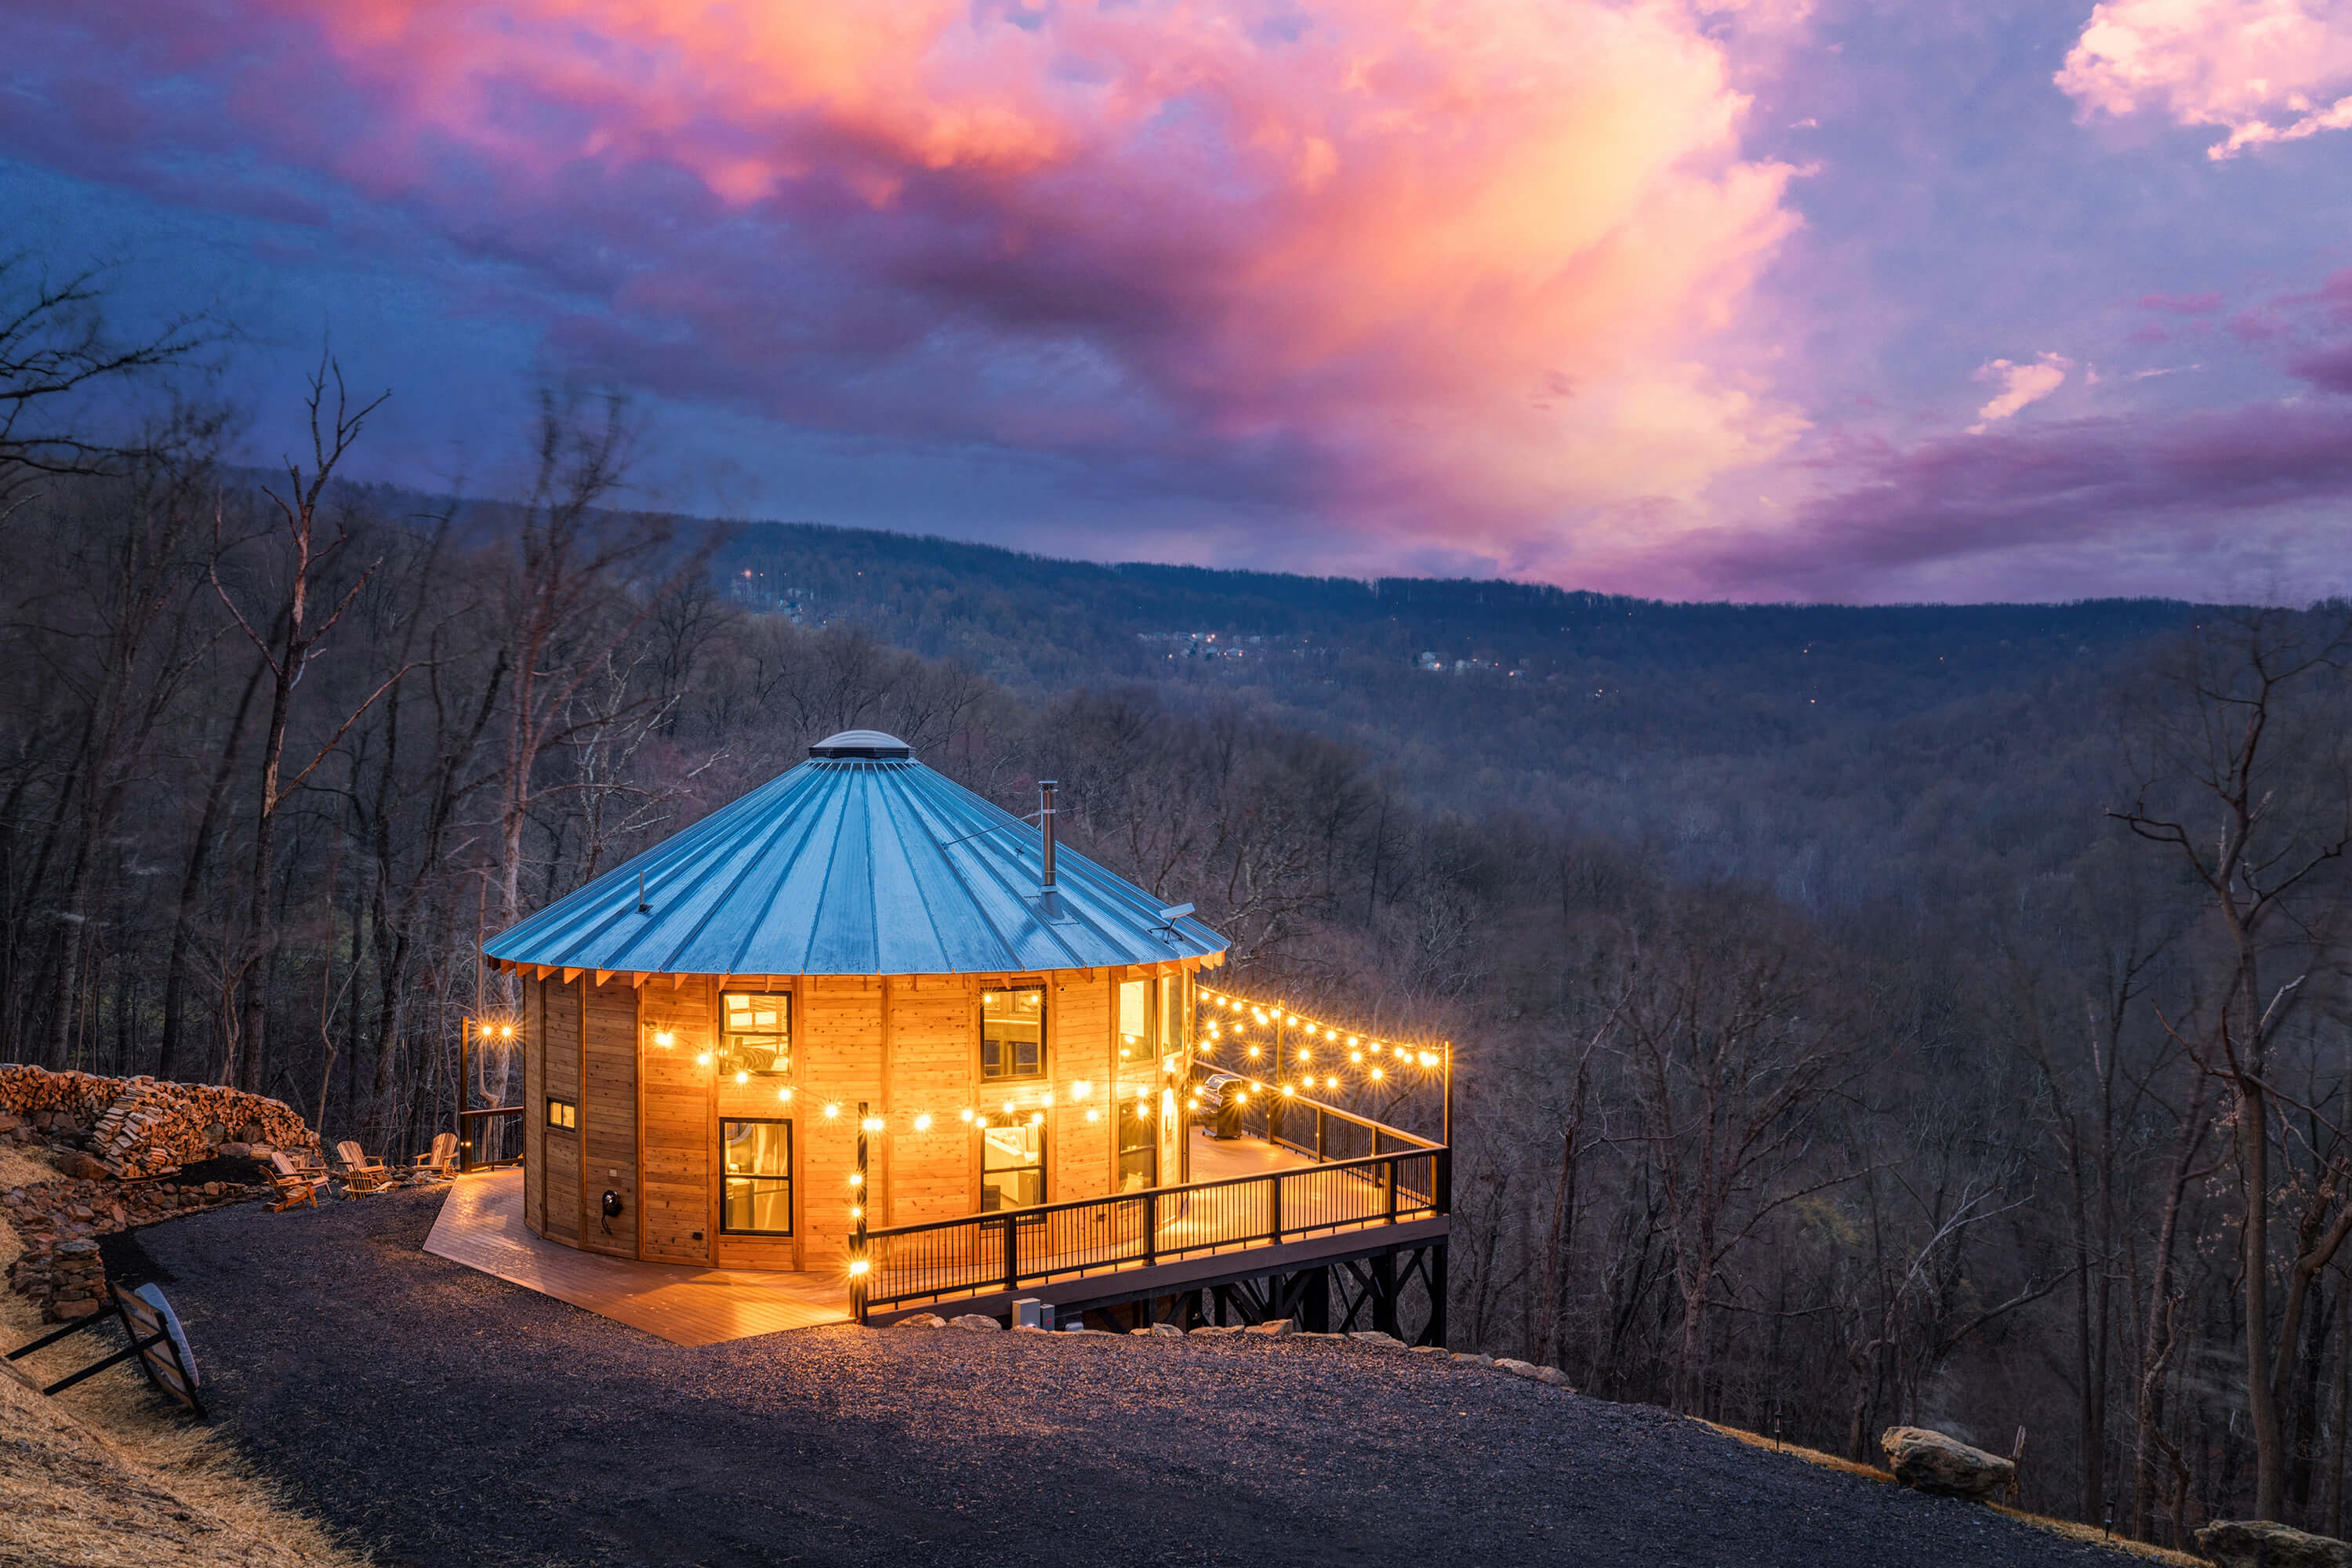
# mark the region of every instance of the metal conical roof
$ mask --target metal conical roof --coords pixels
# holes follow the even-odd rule
[[[873,731],[847,731],[811,747],[811,759],[506,931],[486,944],[488,956],[512,964],[657,973],[839,975],[1026,973],[1201,957],[1223,952],[1226,940],[1189,915],[1165,919],[1156,897],[1059,845],[1055,897],[1040,896],[1040,831],[914,760],[904,742]]]

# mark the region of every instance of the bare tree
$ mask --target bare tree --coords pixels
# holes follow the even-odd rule
[[[2273,1048],[2322,966],[2346,910],[2340,860],[2352,842],[2352,753],[2347,753],[2344,669],[2352,654],[2352,615],[2335,604],[2305,613],[2270,609],[2223,616],[2176,650],[2138,726],[2139,787],[2132,805],[2110,813],[2145,840],[2168,847],[2205,893],[2211,916],[2209,1003],[2183,1037],[2203,1069],[2221,1078],[2231,1096],[2238,1164],[2245,1317],[2245,1391],[2256,1456],[2255,1513],[2265,1520],[2284,1517],[2287,1457],[2280,1402],[2298,1349],[2289,1331],[2273,1339],[2272,1210],[2277,1092],[2272,1079]],[[2297,1310],[2309,1279],[2299,1262],[2289,1286],[2289,1310]],[[2344,1234],[2328,1226],[2329,1252]]]
[[[286,459],[286,488],[267,491],[290,556],[266,635],[242,609],[220,575],[224,559],[234,548],[218,516],[210,578],[217,595],[268,669],[270,703],[263,734],[256,805],[239,1025],[223,1068],[223,1079],[257,1089],[262,1076],[268,999],[261,965],[274,941],[272,909],[278,814],[286,798],[334,751],[352,726],[404,673],[396,670],[343,717],[307,762],[289,773],[284,756],[296,689],[375,567],[363,567],[322,616],[312,600],[329,569],[352,538],[340,521],[330,537],[322,533],[320,512],[334,471],[356,440],[367,418],[390,395],[352,406],[339,363],[324,357],[310,379],[307,401],[312,461],[307,472],[298,459]],[[336,395],[330,411],[325,394],[331,378]]]

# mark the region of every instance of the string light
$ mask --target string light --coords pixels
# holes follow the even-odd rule
[[[712,1053],[707,1050],[698,1054],[696,1060],[698,1066],[707,1067],[710,1066],[712,1062]]]
[[[823,1115],[828,1119],[837,1118],[840,1110],[839,1103],[834,1102],[827,1102],[823,1109]]]
[[[789,1103],[793,1098],[794,1091],[790,1086],[780,1088],[778,1094],[780,1101]]]
[[[735,1081],[740,1085],[748,1083],[750,1075],[748,1070],[739,1070],[735,1075]]]
[[[916,1115],[913,1124],[916,1131],[928,1131],[932,1125],[933,1118],[929,1113]]]

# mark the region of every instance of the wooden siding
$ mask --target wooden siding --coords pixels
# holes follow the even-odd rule
[[[637,1256],[637,993],[626,981],[612,980],[587,992],[584,1053],[585,1082],[581,1113],[583,1158],[580,1233],[583,1247],[622,1258]],[[607,1235],[602,1215],[602,1195],[607,1188],[620,1194],[624,1210]]]
[[[551,978],[527,987],[528,1150],[523,1216],[535,1231],[584,1249],[656,1262],[831,1273],[845,1259],[858,1102],[887,1121],[870,1152],[869,1219],[875,1226],[914,1224],[971,1214],[979,1202],[978,1141],[961,1112],[1008,1096],[979,1081],[978,993],[1025,976],[741,977],[735,984],[794,993],[794,1067],[788,1102],[772,1078],[737,1084],[696,1059],[719,1044],[717,978],[654,976],[639,988],[619,975],[598,987],[585,975],[567,985]],[[1025,1104],[1052,1092],[1047,1201],[1096,1197],[1110,1191],[1115,1165],[1116,969],[1048,975],[1047,1077],[1011,1092]],[[719,1121],[740,1116],[788,1119],[794,1125],[794,1237],[729,1237],[719,1230]],[[579,1133],[549,1132],[543,1124],[547,1095],[574,1099],[582,1107]],[[610,1238],[601,1234],[597,1202],[608,1185],[622,1194],[625,1214]],[[667,1049],[652,1043],[662,1030],[673,1036]],[[922,1132],[912,1126],[919,1113],[933,1118]]]
[[[843,1266],[851,1226],[848,1176],[854,1168],[857,1105],[862,1100],[877,1115],[883,1111],[882,1035],[883,991],[879,978],[814,978],[803,986],[799,1037],[799,1102],[804,1107],[799,1121],[797,1193],[803,1268],[824,1270]],[[887,1212],[887,1132],[870,1154],[880,1203]],[[822,1114],[828,1102],[840,1108],[835,1118]]]
[[[1055,1081],[1056,1114],[1052,1118],[1048,1202],[1062,1202],[1108,1194],[1115,1155],[1113,984],[1117,971],[1060,974],[1049,997],[1051,1054],[1048,1069]],[[1091,1095],[1083,1101],[1073,1097],[1074,1084],[1087,1081]],[[1098,1109],[1102,1119],[1088,1122],[1085,1111]]]
[[[960,1119],[961,1110],[973,1104],[977,1046],[976,987],[957,977],[902,977],[892,980],[887,1063],[890,1147],[887,1218],[875,1217],[877,1225],[907,1225],[958,1217],[973,1212],[978,1197],[972,1130]],[[919,1133],[911,1125],[917,1114],[930,1114],[933,1125]]]
[[[649,982],[641,995],[644,1032],[640,1058],[640,1153],[639,1258],[651,1260],[707,1263],[711,1260],[712,1201],[711,1163],[715,1135],[715,1109],[709,1068],[697,1065],[697,1056],[715,1048],[716,991],[709,977],[690,977],[675,988],[661,981]],[[670,1032],[674,1043],[666,1048],[651,1043],[655,1032]]]
[[[544,1142],[542,1219],[548,1237],[576,1244],[579,1240],[581,1172],[579,1132],[547,1127],[547,1100],[552,1098],[579,1103],[583,984],[576,983],[546,987],[546,1045],[542,1064],[544,1089],[541,1099],[524,1112],[540,1125]]]
[[[523,1213],[526,1224],[534,1233],[545,1236],[545,1141],[543,1110],[546,1013],[544,1003],[548,983],[540,981],[525,984],[523,1031],[525,1063],[523,1141],[525,1177]],[[461,1122],[459,1137],[468,1137],[471,1131]]]

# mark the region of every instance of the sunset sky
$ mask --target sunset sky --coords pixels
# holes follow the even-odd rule
[[[1488,0],[1004,4],[990,0],[0,0],[0,203],[10,245],[113,264],[126,310],[211,309],[246,330],[223,374],[256,408],[248,457],[284,449],[304,363],[327,333],[354,384],[394,393],[364,457],[368,474],[484,493],[509,482],[533,387],[614,386],[635,395],[650,426],[642,499],[685,510],[936,532],[1065,554],[1328,572],[1503,575],[1671,597],[1912,600],[2141,594],[2299,599],[2352,585],[2352,0],[1628,3]]]

